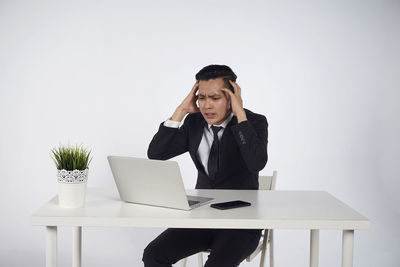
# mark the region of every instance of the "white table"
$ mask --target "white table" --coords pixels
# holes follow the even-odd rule
[[[57,226],[69,226],[74,228],[73,267],[81,267],[81,241],[82,227],[138,227],[213,228],[273,229],[310,229],[310,267],[317,267],[319,255],[319,229],[338,229],[343,230],[342,248],[342,267],[353,267],[354,229],[368,229],[370,225],[370,220],[360,214],[328,193],[321,191],[275,191],[253,190],[187,190],[190,194],[216,198],[213,202],[219,202],[239,199],[253,203],[250,207],[228,210],[217,210],[206,205],[190,211],[177,210],[122,202],[119,198],[116,189],[103,189],[89,188],[87,194],[85,208],[69,209],[59,208],[57,196],[47,202],[32,215],[31,220],[32,225],[46,226],[46,267],[57,267]]]

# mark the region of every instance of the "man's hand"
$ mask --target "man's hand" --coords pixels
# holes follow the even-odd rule
[[[199,109],[196,103],[198,97],[196,93],[198,89],[199,83],[197,80],[190,92],[182,102],[176,109],[173,115],[172,114],[171,120],[176,121],[182,121],[182,120],[187,113],[194,113],[199,112]]]
[[[224,91],[229,97],[231,105],[231,109],[234,114],[237,118],[239,123],[248,119],[243,108],[243,103],[241,95],[241,90],[240,86],[236,83],[230,80],[229,81],[234,88],[234,93],[230,90],[226,88],[223,88],[222,91]]]

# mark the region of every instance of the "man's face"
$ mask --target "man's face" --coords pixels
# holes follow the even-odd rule
[[[224,88],[224,83],[222,78],[217,78],[215,79],[211,79],[207,81],[202,80],[199,82],[198,97],[198,103],[200,111],[208,124],[213,124],[218,125],[222,123],[227,117],[230,113],[230,102],[227,98],[225,94],[221,89]]]

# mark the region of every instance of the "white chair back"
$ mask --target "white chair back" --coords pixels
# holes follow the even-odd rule
[[[276,181],[277,177],[277,171],[273,171],[273,175],[271,176],[259,176],[259,190],[275,190]]]

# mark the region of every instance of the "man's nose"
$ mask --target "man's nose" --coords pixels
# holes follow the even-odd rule
[[[205,108],[211,108],[212,106],[212,101],[210,99],[206,99],[205,104]]]

